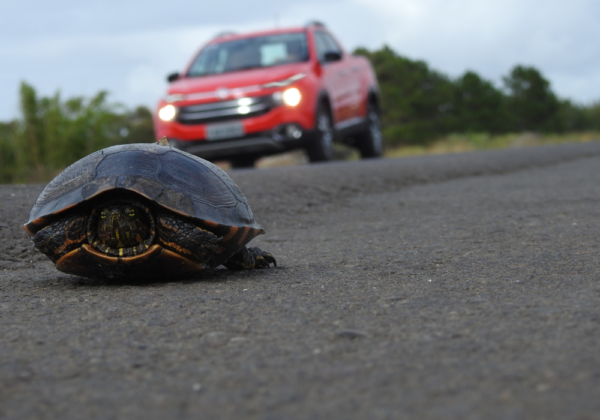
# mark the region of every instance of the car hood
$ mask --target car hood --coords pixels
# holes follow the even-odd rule
[[[255,86],[261,86],[267,83],[279,81],[287,79],[299,73],[308,73],[308,63],[300,63],[291,65],[284,65],[273,67],[258,68],[207,76],[184,78],[177,80],[170,85],[167,92],[168,95],[176,95],[215,91],[222,88],[231,89],[241,88]]]

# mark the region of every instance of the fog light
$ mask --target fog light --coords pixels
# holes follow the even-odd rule
[[[164,121],[169,122],[167,121],[172,121],[175,117],[177,113],[177,111],[176,107],[170,104],[168,104],[160,109],[158,113],[159,118]]]
[[[301,128],[295,125],[289,124],[286,128],[286,135],[291,138],[298,139],[302,136],[302,132]]]

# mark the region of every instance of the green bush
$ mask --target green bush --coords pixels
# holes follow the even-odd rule
[[[16,149],[13,143],[14,139],[13,134],[16,131],[17,121],[7,123],[0,123],[0,183],[8,183],[13,181],[13,175],[17,172]]]
[[[81,97],[70,98],[63,101],[58,93],[51,97],[38,98],[34,88],[23,81],[20,88],[21,118],[15,122],[0,124],[0,182],[42,182],[50,179],[67,166],[79,159],[99,149],[118,144],[153,141],[154,137],[151,113],[146,107],[139,107],[133,111],[128,111],[121,105],[107,103],[107,92],[101,92],[89,99]]]
[[[387,46],[375,51],[359,48],[353,53],[366,56],[371,62],[377,75],[380,85],[382,116],[382,129],[387,146],[416,145],[425,145],[454,133],[488,133],[496,135],[518,132],[563,133],[569,131],[586,131],[600,130],[600,102],[587,107],[573,104],[567,100],[561,100],[553,92],[550,84],[538,69],[517,64],[503,80],[503,84],[500,88],[471,71],[453,80],[439,72],[431,69],[423,61],[415,61],[399,55]]]
[[[382,128],[386,146],[393,147],[408,145],[426,146],[441,138],[450,143],[458,139],[467,139],[466,143],[479,147],[492,146],[493,139],[509,133],[528,132],[549,134],[571,132],[600,131],[600,102],[585,106],[558,98],[541,72],[532,67],[516,65],[503,80],[503,87],[497,87],[470,70],[454,80],[432,69],[424,62],[403,57],[388,47],[373,51],[359,48],[354,53],[366,56],[372,63],[380,84],[382,117]],[[96,150],[118,144],[152,142],[154,137],[151,113],[146,107],[139,107],[132,111],[107,101],[108,93],[101,92],[91,98],[76,97],[63,100],[58,93],[50,97],[39,97],[33,87],[23,82],[20,89],[21,117],[17,120],[0,124],[0,183],[48,181],[68,165]]]
[[[356,49],[355,54],[364,55],[371,61],[377,75],[380,85],[382,117],[384,136],[388,144],[394,145],[410,143],[423,143],[451,130],[452,122],[453,85],[449,78],[438,72],[431,70],[425,62],[412,60],[398,55],[390,48],[386,46],[380,50],[371,52],[363,48]]]

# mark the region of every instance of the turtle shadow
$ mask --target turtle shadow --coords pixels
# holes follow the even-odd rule
[[[235,271],[222,268],[218,268],[188,277],[155,278],[149,279],[114,279],[98,277],[96,278],[89,278],[70,275],[67,275],[52,279],[51,283],[69,287],[80,288],[117,287],[125,286],[146,287],[158,287],[170,284],[180,284],[180,285],[201,283],[212,284],[219,284],[234,281],[239,281],[264,278],[265,274],[277,269],[276,267],[266,270],[251,270]]]

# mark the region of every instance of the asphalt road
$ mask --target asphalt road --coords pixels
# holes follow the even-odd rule
[[[275,253],[279,264],[275,269],[244,272],[215,271],[199,279],[142,284],[93,281],[62,274],[33,250],[21,226],[43,185],[0,187],[0,419],[440,419],[600,419],[600,143],[231,172],[251,204],[257,220],[268,232],[250,243]]]

